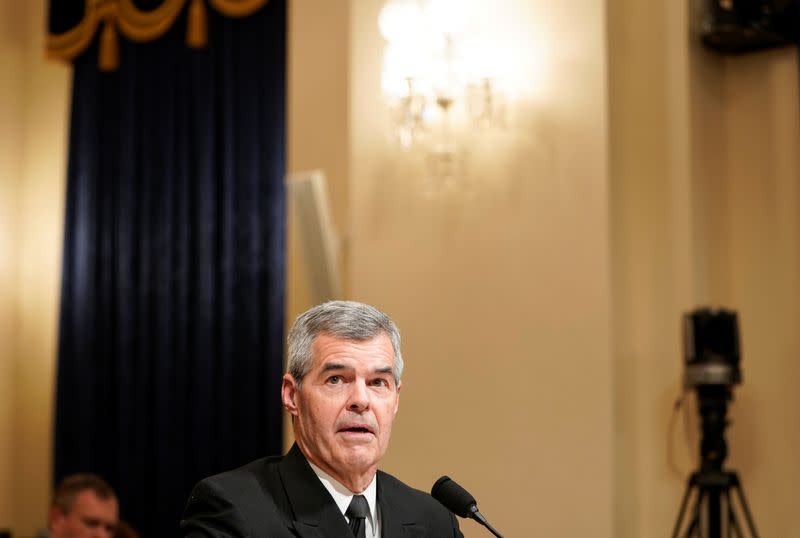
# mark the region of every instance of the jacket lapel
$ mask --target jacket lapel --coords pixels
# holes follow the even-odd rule
[[[293,528],[300,538],[352,538],[352,534],[344,517],[327,491],[311,468],[296,443],[281,461],[279,471],[282,483],[294,517]]]

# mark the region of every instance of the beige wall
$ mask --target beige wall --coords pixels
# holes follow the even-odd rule
[[[0,526],[9,525],[20,535],[29,535],[44,526],[49,495],[53,382],[63,213],[63,179],[66,167],[66,152],[69,72],[66,66],[44,62],[43,54],[44,1],[22,2],[0,1],[2,77],[0,85],[0,286],[0,422]]]
[[[797,334],[799,270],[798,263],[798,203],[800,131],[795,48],[729,58],[705,50],[689,39],[685,28],[697,24],[697,3],[664,3],[659,7],[637,0],[611,0],[609,4],[610,120],[615,427],[615,537],[662,537],[673,525],[686,477],[697,465],[699,428],[694,399],[669,430],[671,408],[680,391],[681,360],[679,315],[699,304],[721,305],[739,311],[742,340],[744,384],[736,388],[730,412],[729,465],[740,472],[760,533],[766,536],[799,536],[800,526],[790,510],[800,468],[792,455],[800,449],[797,427],[800,416],[796,387],[800,377]]]
[[[18,270],[17,256],[19,240],[17,223],[19,218],[17,207],[21,189],[22,147],[19,133],[23,131],[24,120],[23,107],[23,87],[21,75],[25,51],[25,39],[16,32],[12,21],[24,20],[25,12],[16,3],[4,2],[0,6],[0,67],[5,74],[0,80],[0,528],[11,523],[13,511],[11,485],[13,481],[15,417],[15,362],[17,343],[18,311],[16,290]]]
[[[379,95],[382,42],[375,22],[382,2],[361,0],[352,3],[351,72],[350,283],[353,298],[377,304],[392,315],[402,330],[407,366],[399,416],[386,468],[426,491],[442,473],[453,477],[478,495],[482,512],[507,536],[611,536],[612,442],[608,197],[604,4],[600,0],[563,3],[505,0],[500,12],[490,3],[469,2],[499,40],[514,35],[516,70],[534,70],[543,46],[547,53],[539,82],[515,88],[519,100],[509,115],[506,134],[473,142],[461,178],[472,186],[468,196],[459,192],[430,197],[423,195],[428,168],[387,142],[384,130],[386,112]],[[486,535],[472,522],[462,524],[467,537]]]
[[[330,198],[331,219],[337,230],[346,230],[348,214],[347,180],[349,176],[348,161],[348,135],[349,121],[348,95],[350,81],[347,75],[348,66],[349,6],[347,0],[330,0],[325,2],[297,1],[289,3],[288,63],[287,166],[289,174],[319,169],[325,172]],[[305,280],[305,263],[295,232],[296,224],[290,219],[288,245],[288,265],[287,316],[290,320],[309,307],[313,300]],[[343,270],[347,259],[342,259]]]
[[[345,238],[345,288],[348,297],[373,302],[393,315],[402,328],[408,365],[400,413],[386,468],[424,490],[441,474],[450,474],[476,493],[482,510],[506,535],[652,537],[669,533],[686,476],[696,462],[697,423],[692,407],[670,434],[669,422],[681,375],[679,316],[698,303],[722,304],[740,310],[745,384],[737,388],[730,431],[731,465],[739,470],[763,536],[800,535],[792,504],[800,472],[793,455],[800,451],[799,338],[795,335],[800,271],[797,58],[792,48],[726,60],[689,41],[686,30],[692,14],[682,3],[615,0],[572,3],[506,0],[486,24],[517,40],[519,71],[538,75],[520,80],[506,130],[471,148],[462,175],[471,186],[464,195],[422,196],[428,171],[419,159],[402,155],[384,138],[384,110],[378,96],[381,42],[375,24],[380,0],[297,0],[290,3],[288,171],[322,168],[328,175],[334,221]],[[52,380],[55,352],[69,70],[41,61],[43,2],[0,1],[0,59],[7,76],[0,79],[0,520],[21,535],[43,525],[50,474]],[[287,313],[291,318],[310,304],[291,227]],[[484,536],[474,523],[463,522],[466,537]]]
[[[797,495],[800,469],[795,457],[800,450],[800,391],[800,337],[796,328],[800,319],[800,135],[797,50],[784,50],[724,60],[724,130],[721,129],[726,167],[724,176],[710,180],[715,199],[707,211],[715,229],[711,239],[724,245],[710,263],[709,296],[713,302],[733,305],[741,311],[744,383],[737,391],[733,411],[734,422],[730,431],[731,465],[740,470],[763,536],[800,536],[800,525],[791,499]],[[725,274],[725,279],[713,280],[715,274]]]
[[[687,443],[682,438],[682,419],[671,436],[668,425],[673,402],[681,392],[680,315],[697,302],[692,255],[694,240],[692,182],[690,173],[691,139],[688,129],[690,114],[687,26],[687,14],[682,2],[656,3],[633,0],[617,0],[608,2],[609,46],[609,120],[612,286],[613,296],[614,494],[615,537],[645,538],[669,534],[676,513],[685,474],[689,471]],[[678,473],[669,467],[671,456]]]

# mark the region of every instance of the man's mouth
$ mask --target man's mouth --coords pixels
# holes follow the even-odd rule
[[[339,432],[354,434],[374,434],[373,429],[368,425],[351,425],[340,429]]]

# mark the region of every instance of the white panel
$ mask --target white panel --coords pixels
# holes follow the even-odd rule
[[[287,179],[287,195],[292,222],[297,225],[303,252],[305,269],[313,301],[318,303],[340,297],[341,293],[341,282],[338,267],[339,242],[330,217],[329,201],[325,176],[321,170],[290,174]]]

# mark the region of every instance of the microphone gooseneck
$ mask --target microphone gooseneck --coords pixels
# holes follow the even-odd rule
[[[485,527],[498,538],[503,538],[501,534],[489,524],[485,517],[478,511],[477,504],[473,496],[457,483],[447,476],[441,476],[434,484],[431,490],[431,495],[452,512],[460,517],[473,519]]]

